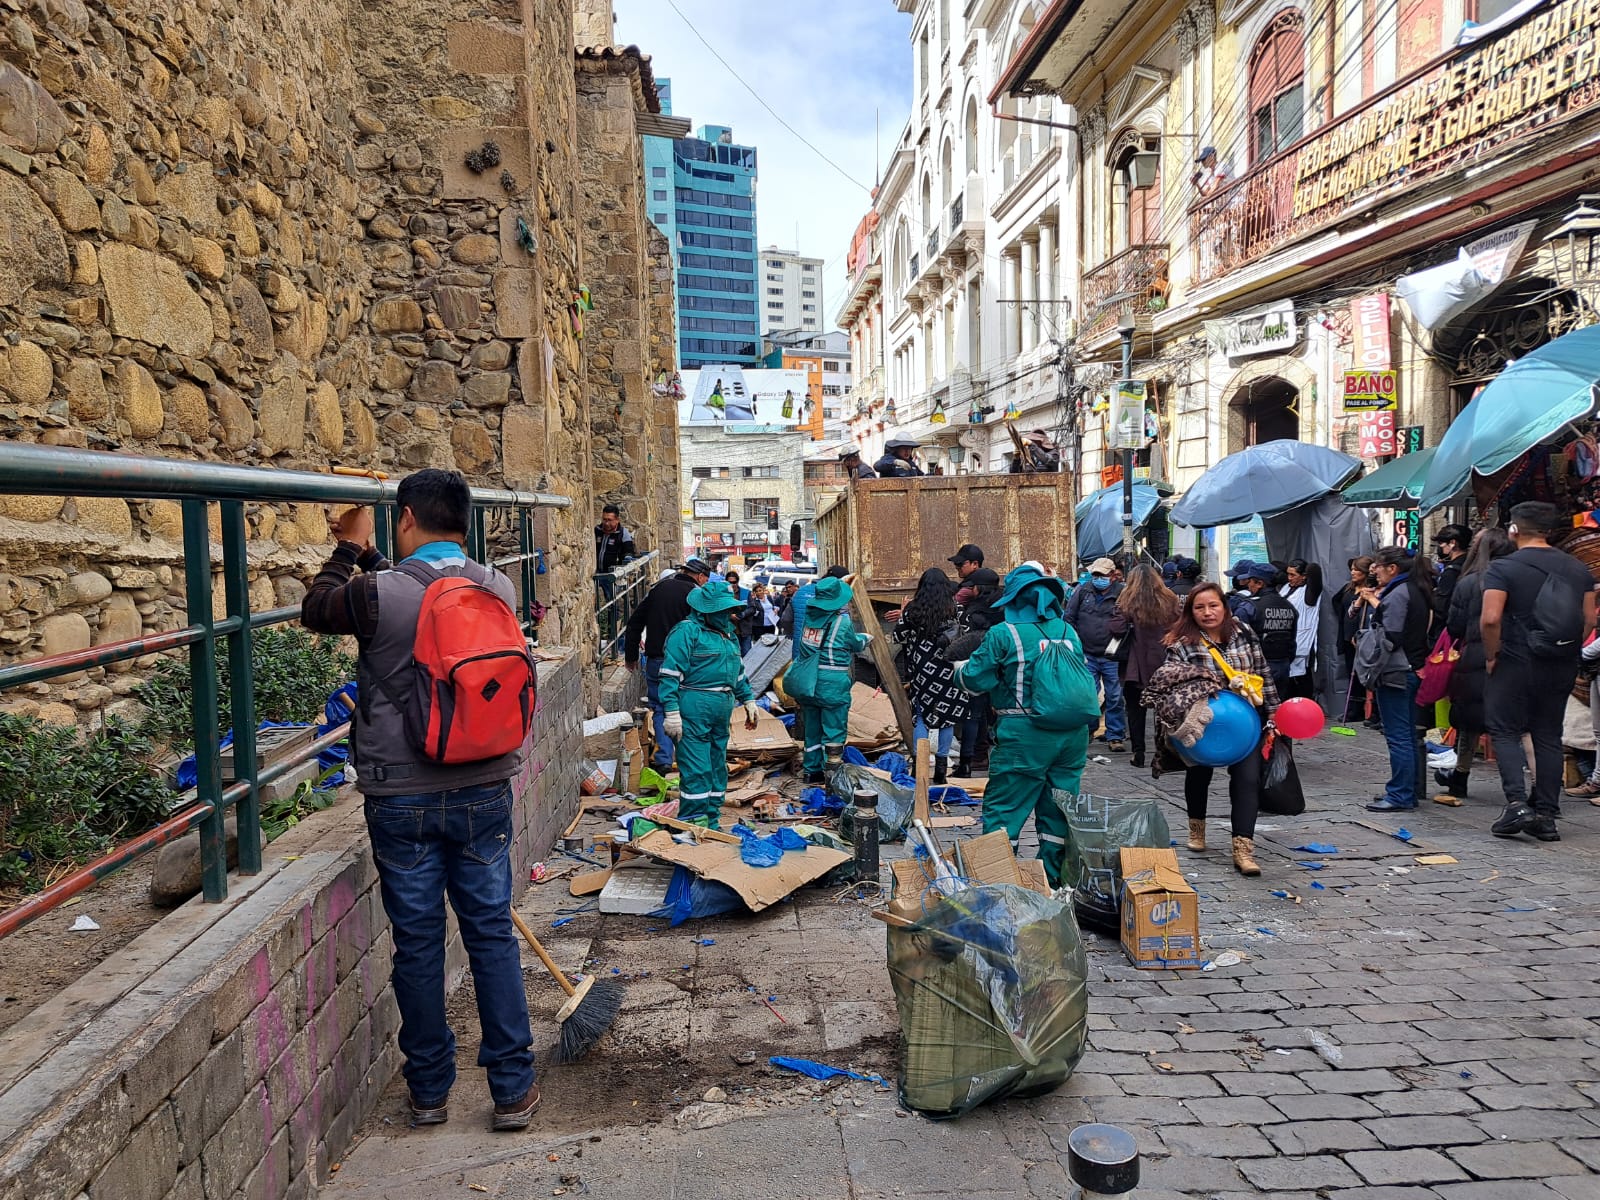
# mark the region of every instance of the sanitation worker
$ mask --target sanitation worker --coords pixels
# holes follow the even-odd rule
[[[855,653],[867,646],[871,639],[856,632],[846,609],[854,593],[844,579],[830,576],[819,581],[806,607],[797,655],[784,677],[784,692],[798,705],[807,783],[824,783],[824,769],[838,762],[846,745]]]
[[[1070,831],[1066,818],[1053,796],[1054,790],[1076,795],[1086,763],[1090,734],[1100,715],[1095,685],[1084,661],[1081,642],[1064,617],[1065,587],[1032,562],[1011,570],[993,606],[1005,619],[990,629],[969,660],[956,664],[955,683],[976,694],[988,694],[998,719],[983,809],[984,832],[1005,829],[1015,848],[1028,815],[1034,814],[1040,844],[1039,854],[1051,886],[1060,886]]]
[[[679,820],[717,829],[728,780],[727,750],[731,719],[736,702],[744,707],[746,728],[756,727],[758,711],[742,666],[734,617],[746,605],[724,580],[714,578],[690,592],[686,601],[693,612],[674,627],[666,641],[659,688],[667,735],[676,743],[679,772]]]

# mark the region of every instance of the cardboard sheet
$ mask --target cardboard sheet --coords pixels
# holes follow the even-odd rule
[[[737,759],[747,761],[777,761],[791,759],[799,753],[800,747],[791,736],[786,726],[776,717],[762,710],[758,710],[757,728],[748,731],[744,725],[744,712],[742,707],[736,707],[730,726],[728,754],[730,760]]]
[[[760,912],[851,859],[847,852],[812,845],[805,850],[786,853],[776,866],[756,869],[743,863],[738,846],[718,841],[702,841],[697,844],[678,844],[665,830],[656,830],[632,844],[634,848],[658,861],[683,866],[699,877],[721,883],[733,889],[753,912]]]
[[[886,694],[860,683],[853,685],[847,731],[848,744],[862,750],[878,749],[900,744],[901,736],[892,701]]]

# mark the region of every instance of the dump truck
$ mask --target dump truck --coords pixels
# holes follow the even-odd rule
[[[912,597],[922,571],[934,566],[948,569],[947,559],[962,545],[970,542],[984,549],[986,565],[1001,573],[1029,559],[1073,573],[1075,565],[1073,480],[1067,473],[938,476],[853,480],[815,519],[820,566],[842,565],[865,578],[872,599],[896,606]]]

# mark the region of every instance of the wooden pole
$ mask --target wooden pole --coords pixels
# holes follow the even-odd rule
[[[915,783],[913,819],[931,827],[931,819],[929,797],[930,780],[932,772],[932,759],[930,741],[926,738],[920,738],[915,741]]]
[[[894,666],[894,656],[885,638],[871,601],[866,582],[860,575],[847,577],[853,593],[852,604],[858,630],[871,638],[869,652],[878,671],[882,688],[891,701],[905,745],[910,749],[916,745],[914,716],[909,698]]]

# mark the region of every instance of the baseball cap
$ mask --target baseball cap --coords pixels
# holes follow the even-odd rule
[[[981,566],[984,561],[984,554],[981,548],[974,544],[964,544],[947,561],[958,567],[966,563],[975,563]]]
[[[1092,562],[1089,569],[1090,575],[1109,575],[1116,570],[1116,564],[1108,557],[1101,557]]]

